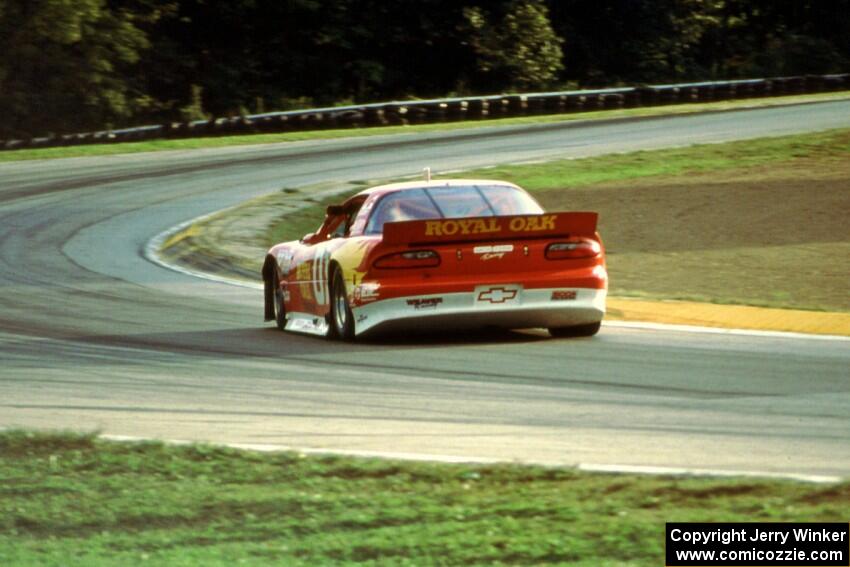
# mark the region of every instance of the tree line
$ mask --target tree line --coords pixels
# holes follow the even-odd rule
[[[0,0],[0,138],[23,137],[297,108],[387,100],[737,78],[850,71],[850,0],[500,0],[11,0]]]

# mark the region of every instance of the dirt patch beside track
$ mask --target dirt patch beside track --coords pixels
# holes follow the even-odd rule
[[[846,221],[850,205],[850,159],[833,161],[826,169],[795,162],[717,173],[702,173],[663,179],[653,178],[573,189],[545,191],[537,195],[547,209],[597,210],[600,214],[600,228],[608,253],[612,294],[649,299],[677,299],[812,310],[850,311],[850,224]]]

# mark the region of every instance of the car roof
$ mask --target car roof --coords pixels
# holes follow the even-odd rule
[[[369,195],[377,193],[382,194],[399,191],[414,189],[444,187],[455,187],[475,185],[497,185],[520,188],[512,183],[504,181],[489,179],[441,179],[437,180],[426,181],[422,180],[416,181],[387,184],[374,187],[362,191],[356,196]]]

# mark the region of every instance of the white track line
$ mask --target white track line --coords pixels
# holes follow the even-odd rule
[[[626,465],[580,463],[573,466],[557,466],[553,468],[574,468],[579,471],[600,473],[703,477],[741,477],[777,480],[791,480],[810,483],[835,483],[842,482],[843,478],[839,476],[819,475],[762,471],[741,471]],[[318,449],[267,444],[225,443],[202,443],[242,450],[261,452],[295,452],[307,455],[332,455],[393,460],[435,462],[453,464],[501,464],[551,466],[532,462],[470,456],[424,454],[401,452]],[[151,439],[117,435],[98,435],[102,439],[110,441],[129,442],[151,441]],[[197,442],[182,440],[156,440],[172,445],[189,445]]]
[[[604,321],[603,325],[607,327],[644,329],[708,334],[731,335],[740,335],[773,338],[842,341],[850,342],[850,337],[838,335],[825,335],[790,332],[711,327],[643,322],[611,321]]]
[[[656,475],[715,477],[739,477],[792,480],[811,483],[835,483],[842,482],[843,478],[839,476],[820,475],[759,471],[746,471],[699,469],[672,467],[665,467],[630,465],[580,464],[576,468],[580,471],[606,473]]]
[[[216,211],[183,222],[156,235],[148,241],[143,250],[143,257],[161,267],[186,275],[224,284],[259,290],[264,288],[262,284],[238,279],[221,276],[185,267],[166,261],[160,254],[160,250],[164,242],[172,236],[193,224],[200,222],[218,214],[223,211]]]

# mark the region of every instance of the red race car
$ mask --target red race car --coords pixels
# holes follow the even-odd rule
[[[588,336],[596,334],[605,312],[607,277],[604,248],[596,229],[596,212],[545,212],[529,194],[512,183],[488,180],[438,180],[385,185],[362,191],[342,204],[328,207],[326,218],[317,231],[295,241],[277,244],[268,251],[263,270],[266,321],[275,320],[279,329],[315,334],[345,340],[371,333],[415,329],[459,329],[494,326],[504,328],[546,327],[553,336]]]

